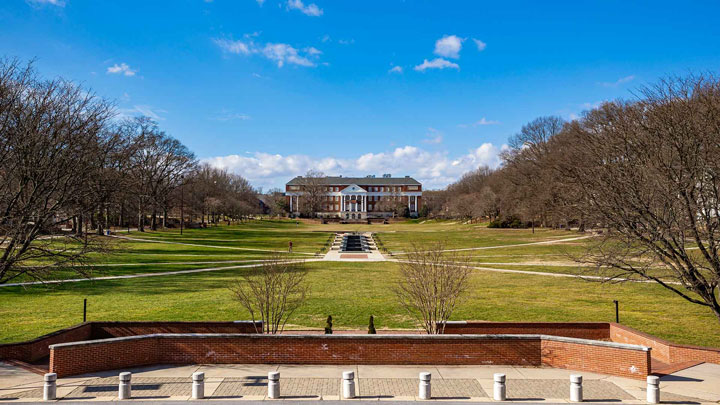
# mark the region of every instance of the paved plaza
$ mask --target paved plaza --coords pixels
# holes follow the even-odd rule
[[[504,373],[507,377],[507,397],[511,401],[558,403],[569,402],[569,375],[582,373],[585,400],[593,402],[628,403],[645,403],[645,381],[558,369],[500,366],[386,366],[368,365],[346,366],[311,365],[225,365],[156,366],[96,373],[58,380],[57,396],[60,401],[111,401],[117,398],[119,371],[132,371],[132,392],[134,400],[189,400],[191,395],[191,377],[193,372],[200,371],[205,373],[205,395],[208,400],[229,400],[258,401],[267,399],[267,372],[279,370],[281,377],[281,395],[283,400],[315,400],[334,401],[341,400],[341,375],[343,371],[355,371],[357,400],[418,401],[418,374],[423,371],[432,373],[432,395],[434,400],[486,402],[492,401],[493,373]],[[717,403],[720,399],[720,365],[702,364],[661,378],[662,403]],[[6,363],[0,363],[0,401],[7,403],[37,401],[42,398],[42,376]]]

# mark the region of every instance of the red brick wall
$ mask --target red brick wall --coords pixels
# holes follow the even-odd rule
[[[120,337],[158,333],[256,333],[252,322],[150,322],[91,322],[80,324],[45,335],[29,341],[7,344],[0,344],[0,360],[18,360],[31,363],[48,356],[50,352],[48,346],[54,344]],[[258,328],[262,330],[261,322],[258,322]]]
[[[7,360],[11,359],[31,363],[48,356],[50,352],[48,346],[54,344],[87,340],[92,338],[91,334],[92,330],[90,323],[84,323],[45,335],[29,341],[9,344],[0,344],[0,360]]]
[[[542,340],[542,364],[553,367],[593,372],[631,378],[644,379],[650,372],[650,351],[633,350],[611,347],[547,340]]]
[[[653,357],[665,363],[671,364],[692,361],[699,361],[720,364],[720,349],[714,348],[675,344],[653,336],[644,333],[623,325],[613,323],[609,324],[610,336],[611,341],[615,342],[642,345],[653,348],[652,353]]]
[[[254,325],[250,322],[169,322],[142,321],[138,322],[94,322],[92,325],[92,339],[100,339],[161,333],[257,333]],[[257,330],[262,331],[262,322],[256,322]]]
[[[100,341],[93,343],[78,343],[67,346],[55,347],[51,349],[49,371],[57,373],[61,377],[100,371],[126,368],[130,367],[163,363],[160,357],[158,349],[158,339],[153,337],[139,337],[119,340],[115,339]]]
[[[330,338],[320,335],[301,336],[257,337],[250,336],[206,338],[161,338],[161,349],[163,361],[169,363],[241,363],[256,364],[426,364],[467,365],[479,364],[540,365],[540,339],[513,340],[487,339],[480,341],[476,338],[456,339],[434,339],[386,337],[352,337]]]
[[[445,334],[539,334],[577,338],[596,340],[610,340],[609,323],[562,323],[540,322],[527,323],[519,322],[492,322],[468,321],[466,322],[451,322],[446,324],[445,330]]]
[[[487,364],[536,366],[545,365],[638,378],[645,378],[650,368],[648,352],[636,349],[599,346],[586,343],[547,340],[539,336],[510,337],[456,336],[407,336],[280,335],[276,336],[262,335],[152,335],[144,337],[135,337],[57,346],[52,349],[50,369],[61,377],[95,371],[125,368],[138,365],[157,364],[239,363],[250,364],[374,364],[483,365]]]

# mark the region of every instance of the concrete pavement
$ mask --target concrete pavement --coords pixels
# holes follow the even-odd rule
[[[330,401],[341,400],[341,375],[343,371],[355,371],[358,400],[418,401],[418,373],[429,371],[432,375],[432,387],[433,399],[448,401],[467,401],[478,402],[491,401],[494,373],[506,373],[508,398],[514,401],[552,403],[569,403],[569,375],[583,374],[586,400],[596,402],[631,403],[645,403],[645,382],[641,381],[584,372],[558,369],[504,366],[390,366],[368,365],[335,366],[329,365],[275,365],[215,364],[209,365],[154,366],[89,374],[58,380],[58,398],[63,401],[113,401],[117,396],[118,373],[122,371],[132,371],[133,400],[174,400],[185,401],[190,398],[191,374],[199,370],[205,373],[205,394],[209,400],[239,400],[243,401],[266,400],[268,371],[279,371],[281,378],[281,395],[284,400],[317,400]],[[720,399],[720,365],[702,364],[661,378],[662,401],[672,403],[717,403]],[[0,363],[0,402],[36,401],[42,397],[42,376],[5,363]]]

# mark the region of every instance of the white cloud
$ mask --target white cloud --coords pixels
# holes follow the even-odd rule
[[[628,75],[630,76],[623,77],[619,79],[614,82],[604,82],[600,83],[602,86],[607,87],[618,87],[619,85],[633,81],[636,77],[633,75]]]
[[[389,69],[388,73],[403,73],[403,68],[400,66],[394,66],[390,69]]]
[[[456,59],[459,58],[459,53],[462,47],[463,38],[460,38],[455,35],[446,35],[436,41],[434,53],[437,55]]]
[[[309,59],[309,57],[318,57],[322,52],[316,48],[312,47],[308,47],[304,48],[302,53],[292,46],[288,44],[280,43],[267,43],[263,45],[255,43],[251,38],[260,35],[256,33],[245,35],[246,40],[213,39],[213,41],[219,48],[228,53],[244,55],[259,54],[276,63],[280,67],[284,66],[286,63],[310,67],[317,66],[314,62]]]
[[[308,55],[314,56],[322,54],[322,51],[318,50],[317,48],[311,47],[307,47],[303,49]]]
[[[35,5],[44,5],[46,4],[60,7],[64,7],[65,5],[65,1],[63,0],[26,0],[28,4]]]
[[[498,121],[492,120],[488,120],[484,117],[481,118],[481,119],[470,124],[459,124],[458,126],[462,128],[473,127],[491,125],[497,125],[501,123]]]
[[[163,121],[165,118],[160,115],[167,112],[166,110],[155,108],[151,106],[147,105],[135,105],[131,108],[122,108],[117,110],[117,116],[116,118],[120,119],[136,117],[141,116],[145,116],[151,118],[156,121]]]
[[[130,66],[125,63],[121,63],[119,64],[115,64],[112,66],[108,67],[106,73],[109,74],[121,74],[125,76],[134,76],[138,70],[134,70],[130,68]]]
[[[473,40],[475,43],[477,47],[478,51],[484,51],[487,45],[486,43],[478,39],[474,39],[473,37]]]
[[[497,147],[488,142],[459,156],[452,157],[446,152],[430,152],[418,147],[409,145],[385,152],[363,154],[354,158],[342,159],[330,157],[313,158],[307,155],[285,155],[257,152],[247,155],[238,154],[206,158],[202,160],[216,167],[224,168],[248,178],[253,184],[264,188],[281,187],[294,176],[301,175],[311,169],[319,170],[328,175],[338,175],[364,177],[369,174],[391,173],[397,176],[410,175],[422,182],[426,188],[439,188],[455,181],[465,173],[484,165],[495,168],[501,164],[499,154],[507,146]]]
[[[263,5],[265,0],[256,0],[259,6],[262,6]]]
[[[213,42],[224,51],[229,53],[238,54],[242,54],[247,55],[252,52],[251,48],[252,42],[246,42],[238,40],[218,39],[213,39]]]
[[[309,16],[320,16],[323,14],[323,10],[319,8],[316,4],[312,3],[306,6],[301,0],[287,0],[287,7],[290,11],[290,9],[296,9]]]
[[[276,62],[279,68],[281,67],[286,63],[294,64],[302,66],[312,67],[316,65],[306,57],[300,55],[296,49],[287,44],[278,43],[276,44],[268,42],[262,50],[262,54],[267,58]]]
[[[241,113],[237,113],[224,109],[217,115],[211,119],[218,121],[223,121],[223,122],[227,121],[242,120],[240,121],[250,120],[251,118],[249,115]]]
[[[428,144],[439,144],[443,142],[443,134],[435,128],[429,127],[425,139],[424,138],[422,142]]]
[[[459,69],[459,65],[455,63],[449,61],[442,58],[436,58],[430,61],[425,58],[423,63],[414,67],[415,71],[424,71],[427,69],[441,69],[450,68]]]

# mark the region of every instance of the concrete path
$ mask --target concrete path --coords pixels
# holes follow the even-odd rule
[[[492,249],[509,248],[526,246],[537,245],[545,245],[566,242],[592,238],[596,235],[586,235],[586,236],[558,239],[535,242],[507,245],[486,246],[484,247],[467,248],[449,249],[443,250],[443,252],[455,252],[466,251],[485,250]],[[391,255],[403,255],[408,254],[411,252],[392,252]]]
[[[197,273],[221,271],[236,269],[258,267],[263,265],[263,262],[243,265],[220,267],[184,270],[161,272],[145,273],[128,275],[96,277],[90,278],[83,278],[60,280],[53,280],[30,282],[0,284],[0,288],[8,287],[27,286],[50,284],[60,284],[93,281],[128,279],[165,276],[178,275]],[[320,261],[323,259],[299,259],[294,261],[300,261],[307,262]]]
[[[268,252],[275,253],[288,253],[287,250],[276,250],[252,248],[247,248],[228,246],[209,245],[201,244],[194,244],[182,242],[171,241],[155,239],[134,238],[125,236],[115,235],[110,235],[110,237],[121,239],[144,242],[152,243],[171,244],[183,245],[187,246],[200,247],[235,250],[252,251]],[[306,255],[315,256],[315,253],[297,252],[293,252],[292,254]]]
[[[135,400],[189,400],[191,392],[191,374],[199,370],[205,373],[205,394],[208,399],[237,400],[266,400],[268,371],[280,371],[282,400],[341,400],[341,372],[355,371],[357,396],[362,400],[417,401],[418,374],[423,371],[432,373],[432,391],[434,399],[482,402],[491,400],[494,373],[504,373],[507,377],[507,392],[509,400],[561,403],[569,403],[569,375],[582,374],[586,401],[641,404],[645,400],[644,381],[559,369],[501,366],[389,366],[367,365],[334,366],[328,365],[259,365],[228,364],[222,365],[153,366],[96,373],[58,380],[58,397],[62,400],[85,401],[113,401],[117,395],[118,374],[122,371],[132,371],[133,393]],[[720,365],[702,364],[698,366],[661,378],[661,401],[668,403],[716,403],[720,398]],[[42,397],[42,377],[0,362],[0,402],[36,401]]]

